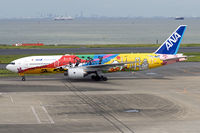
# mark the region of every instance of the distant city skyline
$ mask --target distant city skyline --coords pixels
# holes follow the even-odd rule
[[[55,1],[51,0],[15,0],[17,1],[11,0],[0,0],[0,18],[13,18],[36,17],[59,16],[67,16],[78,17],[82,16],[87,17],[97,17],[101,16],[110,17],[154,17],[158,16],[165,17],[174,17],[178,16],[189,17],[200,17],[199,13],[200,11],[199,4],[200,6],[200,1],[198,0],[153,0],[142,0],[138,1],[132,0],[59,0]]]

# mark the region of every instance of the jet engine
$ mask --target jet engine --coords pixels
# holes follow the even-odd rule
[[[87,75],[87,71],[86,73],[82,68],[69,68],[67,72],[67,76],[71,79],[79,79],[83,78]]]

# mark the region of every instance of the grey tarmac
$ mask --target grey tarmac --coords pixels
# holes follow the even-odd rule
[[[109,80],[107,81],[96,82],[89,79],[81,80],[69,80],[61,74],[54,75],[32,76],[27,76],[27,81],[23,82],[20,77],[0,77],[0,133],[70,133],[75,132],[86,133],[90,132],[107,133],[189,133],[196,133],[200,132],[200,92],[199,88],[200,84],[200,63],[196,62],[189,63],[183,62],[185,63],[178,63],[150,70],[138,72],[127,72],[107,74]]]

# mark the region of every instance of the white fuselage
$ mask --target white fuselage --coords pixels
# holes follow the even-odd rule
[[[5,67],[7,68],[5,69],[11,70],[9,71],[17,72],[21,69],[22,70],[30,68],[38,67],[50,64],[54,62],[55,62],[63,56],[61,55],[56,55],[54,56],[33,56],[21,58],[13,61]]]

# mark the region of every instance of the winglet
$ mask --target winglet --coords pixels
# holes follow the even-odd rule
[[[186,29],[187,25],[180,25],[171,35],[156,51],[153,53],[160,54],[173,54],[173,55],[177,54],[181,41],[183,37],[183,35]]]

